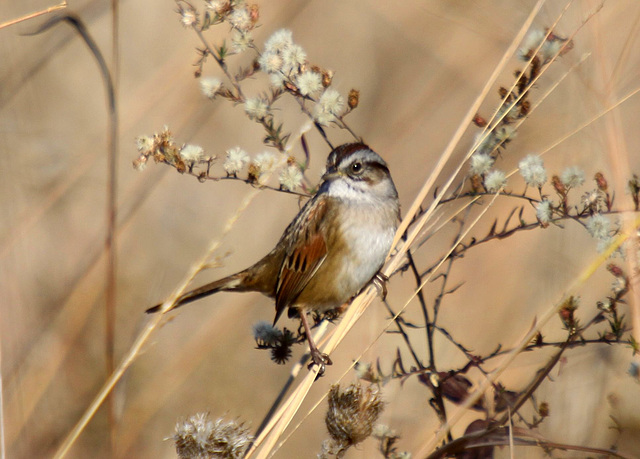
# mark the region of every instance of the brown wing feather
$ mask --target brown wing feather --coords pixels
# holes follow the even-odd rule
[[[276,314],[274,324],[286,308],[294,304],[297,298],[307,285],[326,258],[327,252],[327,246],[324,233],[319,229],[323,226],[319,223],[324,219],[327,209],[326,200],[316,197],[300,214],[300,219],[293,225],[291,237],[278,279],[275,295],[276,299]]]

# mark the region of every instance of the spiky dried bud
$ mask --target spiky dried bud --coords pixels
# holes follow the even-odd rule
[[[343,391],[340,390],[340,386],[336,384],[329,390],[328,401],[329,407],[325,418],[325,422],[336,451],[343,452],[350,447],[361,442],[371,435],[375,423],[384,408],[384,404],[377,390],[371,387],[363,389],[360,384],[352,384]]]
[[[271,346],[277,343],[277,341],[281,339],[282,335],[281,331],[269,322],[264,321],[260,321],[253,325],[252,329],[254,337],[258,346],[266,347],[267,346]]]

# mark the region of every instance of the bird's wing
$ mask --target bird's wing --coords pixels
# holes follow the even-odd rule
[[[296,220],[291,224],[287,250],[281,268],[278,278],[275,295],[276,299],[276,314],[274,324],[286,308],[294,304],[296,300],[325,260],[328,252],[325,232],[321,231],[321,224],[327,213],[327,200],[317,194],[303,209]]]

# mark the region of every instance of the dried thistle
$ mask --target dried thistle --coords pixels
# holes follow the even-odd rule
[[[384,405],[377,389],[371,386],[365,389],[359,384],[352,384],[343,391],[340,390],[340,386],[336,384],[329,390],[328,401],[329,406],[325,419],[325,423],[331,438],[330,443],[324,447],[329,454],[334,454],[338,457],[342,457],[348,448],[363,441],[372,434],[374,425],[383,409]]]
[[[220,418],[215,421],[208,420],[208,413],[199,413],[188,418],[184,421],[177,423],[173,438],[175,443],[178,458],[229,458],[234,459],[243,457],[246,450],[253,440],[247,428],[243,424],[236,421],[226,421]]]

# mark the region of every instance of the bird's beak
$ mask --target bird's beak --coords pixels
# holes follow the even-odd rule
[[[323,181],[327,181],[338,177],[341,175],[336,168],[332,167],[331,167],[324,173],[321,179]]]

